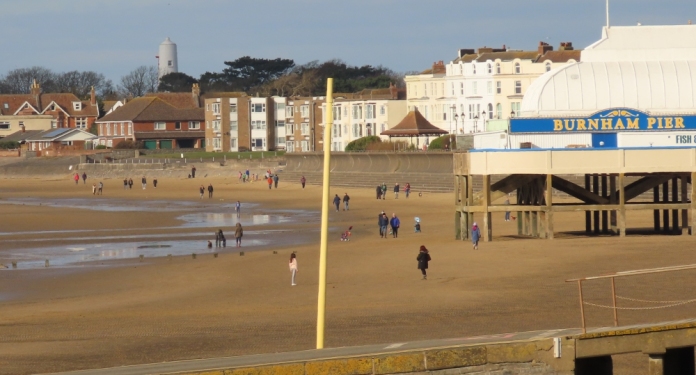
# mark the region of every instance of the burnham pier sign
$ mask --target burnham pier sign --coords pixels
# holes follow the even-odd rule
[[[625,108],[616,108],[598,112],[589,117],[543,118],[513,118],[510,122],[510,133],[561,133],[584,132],[610,132],[614,133],[628,131],[662,131],[696,129],[696,116],[652,116],[637,110]]]

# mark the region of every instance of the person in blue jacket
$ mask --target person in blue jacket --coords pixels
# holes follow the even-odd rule
[[[398,236],[398,230],[400,226],[400,221],[398,217],[397,217],[395,213],[394,212],[390,221],[390,225],[392,229],[393,238],[397,238]]]
[[[476,250],[478,249],[478,245],[481,235],[479,227],[478,227],[476,222],[473,222],[471,237],[473,245],[473,249]]]

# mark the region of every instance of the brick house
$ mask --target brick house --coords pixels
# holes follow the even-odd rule
[[[225,152],[248,151],[269,151],[278,149],[279,139],[276,133],[278,125],[283,123],[285,110],[282,117],[278,118],[279,108],[284,108],[285,99],[274,97],[249,97],[242,93],[212,93],[206,95],[205,101],[206,143],[206,151],[221,151]]]
[[[91,143],[97,136],[84,130],[73,128],[59,128],[39,131],[26,137],[25,141],[27,151],[40,151],[42,156],[56,156],[62,151],[79,151],[87,149],[91,149]]]
[[[202,108],[179,108],[154,95],[131,100],[122,107],[98,120],[98,144],[113,147],[125,140],[142,141],[146,149],[200,148],[204,147],[205,137],[204,112]]]
[[[21,130],[44,130],[54,128],[74,128],[89,130],[99,115],[94,89],[92,89],[89,101],[83,101],[71,93],[41,93],[40,86],[35,80],[32,85],[30,94],[6,94],[0,95],[0,138]]]

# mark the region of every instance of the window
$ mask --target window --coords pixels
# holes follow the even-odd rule
[[[521,103],[519,102],[512,102],[511,105],[511,113],[514,113],[513,117],[514,116],[519,116],[520,112],[520,107]]]
[[[501,65],[500,63],[496,63],[496,74],[501,74]]]
[[[277,137],[277,143],[278,145],[282,145],[286,143],[285,139],[287,138],[283,137]]]
[[[254,113],[265,113],[266,111],[266,104],[264,103],[252,103],[251,108],[251,112]]]
[[[126,124],[122,123],[120,125],[120,131],[121,135],[125,135],[125,125]]]
[[[294,117],[294,106],[287,106],[286,109],[286,117],[291,118],[289,117]]]
[[[493,82],[491,81],[487,81],[487,94],[492,94],[493,92]]]
[[[212,123],[212,130],[216,132],[220,132],[221,126],[221,121],[219,120],[213,120]]]
[[[424,91],[424,95],[422,96],[426,96],[428,95],[427,92],[427,84],[424,83],[423,85]]]
[[[353,105],[352,108],[352,117],[355,121],[356,120],[362,119],[362,106],[360,105]]]
[[[222,143],[220,138],[212,138],[213,148],[218,150],[221,149],[221,143]]]
[[[200,128],[200,121],[189,121],[188,124],[188,129],[191,130],[199,130]]]
[[[453,81],[451,84],[451,95],[454,96],[455,92],[455,88],[454,83]]]
[[[304,135],[308,135],[310,134],[310,130],[309,123],[301,123],[301,134]]]
[[[498,119],[502,119],[502,104],[498,103],[497,105],[496,103],[496,118]]]
[[[546,62],[545,67],[545,71],[548,72],[551,70],[551,62]]]
[[[502,92],[502,82],[500,81],[496,81],[496,92],[497,94],[501,94]]]
[[[253,139],[252,140],[252,147],[257,148],[264,148],[265,146],[265,138],[255,138]]]
[[[372,124],[366,124],[365,129],[366,127],[366,136],[370,136],[374,135],[372,133]]]
[[[303,152],[308,152],[309,150],[309,142],[305,140],[301,141],[301,148]]]
[[[475,111],[475,105],[473,104],[469,104],[469,119],[473,119],[476,114],[474,113]]]
[[[334,106],[333,108],[332,115],[334,121],[340,121],[341,119],[341,110],[340,106]]]
[[[514,66],[514,70],[515,74],[521,74],[521,66],[519,62],[515,62]]]
[[[476,75],[476,64],[474,63],[472,63],[472,74],[475,75]]]
[[[309,118],[309,106],[307,105],[304,105],[300,106],[300,113],[301,117],[305,118]]]
[[[385,114],[386,116],[386,107],[385,105],[381,105],[380,108],[380,115],[384,116]]]
[[[381,126],[381,132],[384,132],[386,129],[386,123],[382,123]]]
[[[477,82],[475,81],[473,82],[472,83],[472,93],[473,95],[477,95]]]
[[[492,66],[489,62],[487,65],[487,72],[488,74],[492,74]]]
[[[366,119],[372,119],[376,118],[376,105],[374,104],[367,104],[366,107]]]
[[[443,120],[446,121],[447,119],[447,112],[448,110],[447,105],[443,104],[442,107]]]
[[[87,119],[85,118],[76,118],[76,128],[81,129],[86,129],[87,125]]]
[[[0,122],[0,130],[9,130],[10,128],[10,123],[8,122]]]
[[[177,122],[179,121],[175,122],[175,130],[181,130],[181,122]]]
[[[82,109],[82,103],[80,102],[74,102],[72,103],[73,105],[73,109],[79,111]]]
[[[106,131],[106,135],[109,136],[111,135],[111,126],[108,124],[105,125]]]
[[[287,141],[286,144],[286,150],[289,152],[294,152],[294,142],[292,141]]]
[[[460,95],[464,95],[464,83],[462,82],[460,82]]]
[[[128,125],[128,135],[132,135],[133,131],[133,125],[134,124],[130,123]]]
[[[284,112],[286,107],[285,103],[276,103],[276,110],[279,112]]]
[[[353,129],[352,127],[353,133],[353,138],[358,138],[359,136],[359,125],[357,124],[353,124]]]
[[[168,60],[168,65],[170,68],[173,64],[172,60]]]
[[[265,130],[266,128],[266,121],[264,120],[252,120],[251,123],[251,127],[253,131],[253,129],[260,130]]]
[[[8,103],[4,103],[4,109],[9,109],[9,104]]]
[[[285,121],[283,120],[277,120],[276,123],[276,128],[283,128],[284,130],[285,126]]]
[[[230,148],[237,148],[237,138],[230,138]]]
[[[493,106],[490,102],[487,107],[488,108],[487,110],[489,119],[493,119],[494,118],[493,107]]]
[[[237,131],[238,129],[238,122],[236,121],[230,121],[230,131]]]
[[[515,94],[521,94],[522,92],[522,85],[521,81],[515,81]]]
[[[166,123],[164,122],[155,122],[154,125],[154,130],[165,130],[166,128]],[[107,134],[108,136],[108,132],[107,130]]]
[[[237,112],[237,104],[235,103],[231,103],[230,106],[230,114],[236,114]]]
[[[117,130],[118,132],[118,124],[113,124],[113,134],[114,136],[118,135]]]
[[[220,110],[221,104],[219,103],[213,103],[212,106],[212,110],[215,115],[220,114]]]

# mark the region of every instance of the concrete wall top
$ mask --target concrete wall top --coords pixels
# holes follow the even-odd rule
[[[549,150],[471,151],[466,158],[461,158],[455,162],[455,174],[489,175],[500,174],[542,174],[635,173],[682,172],[696,172],[696,148],[674,148],[666,149],[649,148],[645,149],[580,150]]]
[[[330,172],[397,173],[444,173],[451,174],[453,169],[453,153],[427,153],[423,152],[403,153],[341,153],[331,153]],[[319,172],[323,170],[324,153],[289,153],[285,155],[287,162],[287,171],[294,172]]]

